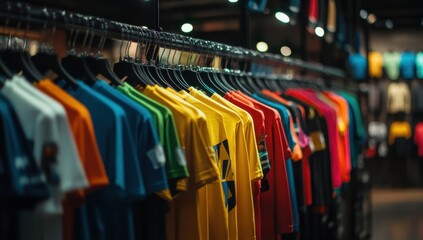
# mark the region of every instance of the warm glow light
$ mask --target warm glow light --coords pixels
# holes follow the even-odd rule
[[[321,27],[316,27],[315,30],[315,34],[319,37],[323,37],[325,33],[324,29]]]
[[[275,15],[276,18],[280,21],[284,23],[289,23],[290,21],[290,19],[288,15],[282,12],[276,12]]]
[[[282,46],[280,50],[281,54],[286,57],[290,56],[292,53],[291,48],[287,46]]]
[[[261,42],[263,41],[259,42],[256,44],[256,49],[261,52],[266,52],[268,49],[268,44],[265,42]]]
[[[181,26],[181,30],[186,33],[188,33],[192,31],[193,29],[193,25],[189,23],[185,23]]]
[[[374,24],[375,23],[377,19],[375,15],[373,14],[369,14],[367,18],[368,23],[370,24]]]

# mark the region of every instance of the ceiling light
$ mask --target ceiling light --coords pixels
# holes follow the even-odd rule
[[[319,37],[323,37],[325,33],[324,29],[321,27],[316,27],[315,30],[315,34]]]
[[[282,12],[276,12],[275,15],[276,18],[280,21],[284,23],[289,23],[290,21],[290,19],[288,15]]]
[[[260,41],[262,42],[258,42],[256,45],[256,49],[261,52],[266,52],[268,49],[268,44],[266,42]]]
[[[239,1],[238,0],[227,0],[231,3],[235,3]]]
[[[368,12],[366,10],[362,9],[361,9],[359,13],[361,18],[363,19],[367,19],[368,15]]]
[[[290,56],[292,53],[291,48],[287,46],[282,46],[280,50],[281,54],[286,57]]]
[[[193,29],[193,25],[189,23],[185,23],[181,26],[181,30],[186,33],[188,33],[192,31]]]
[[[394,26],[394,22],[391,20],[386,20],[385,25],[388,29],[392,29]]]
[[[374,24],[375,23],[377,19],[375,15],[373,14],[369,14],[367,18],[368,23],[370,24]]]

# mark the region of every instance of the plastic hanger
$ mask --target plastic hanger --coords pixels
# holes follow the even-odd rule
[[[92,71],[95,76],[101,75],[110,80],[110,84],[115,85],[113,86],[118,86],[122,84],[118,76],[114,73],[109,64],[108,60],[103,57],[102,51],[104,47],[104,45],[107,39],[107,24],[105,23],[103,24],[102,25],[102,29],[105,33],[105,34],[100,40],[98,47],[97,56],[96,58],[94,57],[90,54],[85,57],[85,60],[89,69]],[[94,33],[92,32],[90,43],[88,48],[88,52],[90,52],[91,45],[93,40]]]
[[[47,44],[42,44],[39,48],[37,54],[31,57],[32,62],[33,62],[35,67],[42,75],[46,75],[50,71],[54,73],[57,77],[51,80],[62,79],[73,85],[76,85],[76,81],[64,68],[61,64],[55,52],[53,47],[55,34],[55,25],[52,28],[52,37],[51,46],[47,46]],[[44,24],[44,38],[45,40],[47,35],[46,32],[46,24]]]
[[[71,46],[67,56],[64,57],[61,62],[63,66],[70,75],[76,79],[82,80],[89,85],[93,85],[97,79],[95,74],[90,70],[83,56],[77,55],[75,47],[79,32],[79,29],[75,30],[71,28],[71,36],[68,42],[68,46]],[[86,40],[88,36],[89,32],[88,25],[84,39],[83,46],[85,46]],[[74,38],[72,42],[72,36],[74,31],[76,31]],[[71,19],[72,21],[72,14]]]
[[[18,73],[22,71],[22,73],[28,81],[33,82],[39,81],[43,77],[35,68],[29,58],[29,54],[25,49],[27,45],[27,41],[26,36],[29,29],[29,23],[27,23],[23,42],[21,41],[22,47],[12,46],[12,42],[16,45],[20,44],[16,42],[20,39],[13,41],[12,37],[12,32],[9,32],[9,35],[6,48],[0,50],[0,58],[2,59],[4,71],[7,75],[8,73],[14,74]],[[20,28],[21,22],[19,20],[17,28],[18,32]]]
[[[140,76],[133,60],[129,55],[129,51],[125,51],[124,55],[126,56],[122,57],[122,48],[124,40],[124,33],[125,29],[123,24],[121,24],[122,34],[122,39],[120,49],[120,53],[119,61],[113,65],[113,70],[120,79],[125,79],[124,81],[128,83],[133,86],[139,86],[144,87],[150,84],[146,82],[144,78]],[[128,42],[126,48],[127,49],[129,49],[129,36],[128,38]]]
[[[211,66],[211,68],[207,69],[206,70],[206,71],[200,74],[201,77],[204,81],[205,82],[209,83],[210,88],[220,95],[225,95],[226,93],[224,89],[220,86],[214,78],[216,77],[212,76],[219,71],[215,69],[215,68],[217,57],[214,55],[212,59]],[[216,50],[217,52],[217,46],[213,46]]]

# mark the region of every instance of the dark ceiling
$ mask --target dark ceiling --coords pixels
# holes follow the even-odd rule
[[[423,8],[423,0],[363,0],[362,3],[363,8],[368,10],[369,13],[374,13],[379,21],[379,23],[383,23],[384,20],[392,20],[395,27],[404,28],[422,28]],[[383,26],[383,24],[379,24],[379,26]]]

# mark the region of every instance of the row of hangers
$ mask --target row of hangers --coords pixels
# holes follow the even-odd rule
[[[37,54],[31,57],[27,49],[28,42],[27,33],[30,29],[29,19],[26,23],[23,40],[12,38],[13,32],[8,19],[5,22],[5,27],[10,30],[7,35],[0,43],[0,73],[3,77],[2,81],[20,72],[32,83],[42,79],[48,74],[54,73],[55,79],[64,80],[69,84],[75,86],[78,78],[91,86],[101,76],[107,79],[111,84],[116,86],[122,84],[124,80],[134,86],[159,85],[172,88],[177,91],[186,89],[192,86],[202,90],[208,94],[218,93],[223,94],[233,90],[240,90],[248,94],[259,92],[263,89],[282,90],[295,87],[305,87],[321,89],[322,85],[313,81],[304,81],[297,77],[293,78],[283,74],[274,75],[253,73],[249,71],[253,65],[261,67],[268,63],[261,63],[259,59],[241,59],[233,57],[219,55],[220,46],[211,47],[215,52],[200,51],[204,46],[189,38],[179,38],[175,34],[160,33],[141,28],[121,24],[121,43],[119,51],[119,61],[111,67],[108,60],[103,56],[103,50],[108,37],[108,26],[106,21],[101,26],[101,35],[97,45],[97,52],[93,53],[92,48],[97,31],[91,26],[93,20],[86,17],[85,22],[86,26],[82,44],[82,51],[78,53],[76,49],[76,45],[81,28],[70,27],[68,39],[68,53],[63,59],[59,60],[54,50],[54,40],[49,43],[45,41],[50,33],[54,39],[56,29],[56,25],[48,26],[44,22],[43,27],[42,38]],[[175,43],[182,40],[189,47],[188,51],[177,48]],[[280,65],[275,66],[267,65],[266,67],[280,72],[284,66]],[[132,44],[136,44],[135,56],[131,57],[129,52]],[[64,19],[70,26],[74,25],[72,17]],[[21,29],[22,21],[18,21],[16,28],[18,33]],[[188,54],[184,63],[182,60],[183,52]],[[140,38],[141,34],[148,38]],[[213,67],[220,64],[219,68]],[[136,43],[132,39],[137,39]]]

